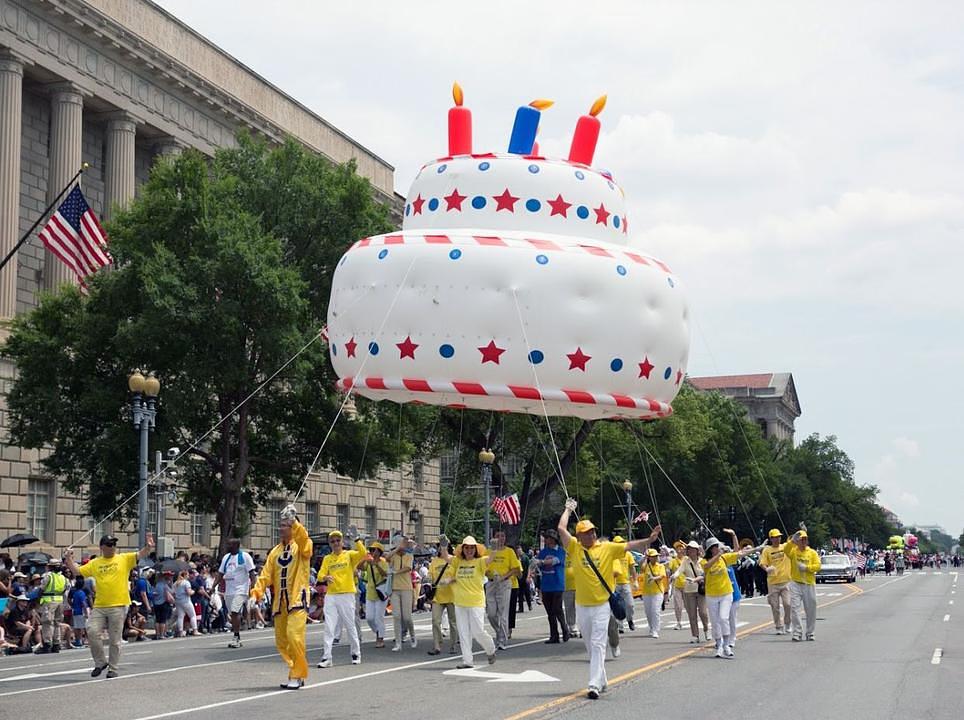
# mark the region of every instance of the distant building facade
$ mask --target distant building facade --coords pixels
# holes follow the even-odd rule
[[[763,373],[758,374],[697,377],[690,377],[686,380],[694,387],[702,391],[716,391],[740,403],[746,410],[749,417],[758,424],[765,438],[794,441],[795,421],[802,413],[791,373]]]
[[[135,0],[0,0],[0,258],[5,256],[81,166],[90,163],[81,185],[93,210],[102,218],[134,198],[156,158],[191,147],[211,156],[217,148],[234,146],[237,131],[244,128],[275,143],[290,135],[310,149],[339,164],[354,159],[359,174],[370,180],[376,199],[390,207],[399,223],[404,200],[394,193],[394,170],[392,166],[151,2]],[[438,534],[438,462],[404,468],[359,482],[322,471],[310,477],[301,509],[312,531],[353,523],[372,532],[402,529],[431,538]],[[83,531],[93,530],[83,546],[90,550],[101,533],[122,527],[93,527],[81,498],[65,493],[58,480],[42,473],[39,452],[11,445],[6,397],[17,373],[14,365],[0,356],[0,538],[21,530],[36,534],[43,543],[28,548],[52,551],[76,541]],[[34,235],[0,274],[0,344],[6,339],[10,319],[37,306],[39,292],[56,288],[71,277],[65,265],[51,257]],[[213,542],[210,516],[183,516],[171,510],[158,534],[171,538],[176,549],[208,549]],[[246,541],[253,550],[266,551],[274,541],[280,497],[255,517]],[[137,536],[118,532],[122,545],[133,546]],[[151,497],[153,525],[157,525],[159,497]],[[131,453],[137,453],[137,437],[131,429]]]

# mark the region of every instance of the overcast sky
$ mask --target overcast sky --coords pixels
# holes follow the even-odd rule
[[[856,463],[858,482],[879,485],[881,501],[906,521],[941,524],[956,538],[964,521],[964,320],[964,2],[777,3],[505,2],[326,3],[289,0],[159,0],[163,7],[396,167],[396,189],[403,195],[422,162],[444,154],[451,82],[460,81],[472,110],[477,150],[505,151],[515,107],[541,96],[557,101],[543,116],[539,139],[544,154],[564,156],[575,120],[601,93],[609,94],[596,164],[611,170],[627,192],[632,242],[666,261],[685,282],[695,315],[690,375],[792,371],[803,410],[796,435],[833,434]]]

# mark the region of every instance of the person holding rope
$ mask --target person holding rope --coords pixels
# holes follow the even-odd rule
[[[453,596],[457,629],[462,655],[462,662],[456,669],[468,669],[474,667],[472,646],[473,640],[478,641],[487,656],[488,664],[494,664],[496,648],[493,640],[485,628],[485,609],[486,601],[484,589],[486,571],[492,561],[492,556],[488,554],[484,546],[480,547],[474,537],[467,535],[456,549],[452,561],[454,574],[442,578],[440,585],[453,585]],[[444,534],[440,538],[440,544],[448,545],[448,538]]]
[[[331,553],[325,556],[317,576],[328,584],[324,607],[324,653],[322,659],[318,664],[319,669],[332,667],[332,650],[335,639],[340,637],[343,629],[347,631],[349,639],[352,665],[361,664],[361,652],[359,634],[357,624],[356,598],[358,594],[356,582],[356,569],[366,559],[367,551],[363,542],[357,538],[357,528],[353,525],[349,525],[347,537],[349,541],[354,541],[354,550],[344,550],[345,537],[340,530],[332,530],[328,536]]]
[[[375,648],[385,648],[384,638],[386,631],[385,615],[390,593],[389,586],[387,582],[389,574],[388,562],[384,558],[384,547],[379,541],[369,543],[368,554],[359,566],[365,583],[365,617],[370,628],[376,637]]]
[[[783,550],[782,533],[779,529],[773,528],[768,533],[768,544],[762,551],[759,564],[767,572],[767,600],[771,608],[776,635],[783,635],[790,626],[791,620],[790,589],[790,559]],[[781,606],[783,611],[781,616]]]
[[[645,550],[659,535],[661,529],[658,524],[648,538],[622,543],[598,541],[595,525],[587,518],[576,522],[574,538],[568,531],[568,525],[571,514],[576,510],[577,503],[574,498],[567,498],[557,529],[568,556],[572,558],[575,588],[575,607],[577,624],[585,642],[590,661],[590,669],[587,697],[596,700],[608,685],[605,669],[605,659],[611,613],[610,600],[614,575],[614,562],[623,559],[627,550]]]
[[[815,640],[816,606],[816,596],[815,577],[822,565],[819,554],[809,547],[807,530],[804,525],[782,546],[790,562],[790,588],[791,606],[792,640],[796,642],[803,640],[804,621],[800,614],[805,615],[806,641]]]
[[[540,588],[542,602],[548,618],[550,636],[545,644],[556,644],[569,641],[570,631],[563,610],[563,599],[565,584],[566,553],[559,545],[559,534],[554,528],[544,531],[545,545],[531,564],[533,568],[538,567],[541,573]]]
[[[128,578],[138,561],[150,555],[155,545],[153,535],[150,531],[146,535],[146,545],[137,552],[116,554],[117,538],[111,535],[101,536],[99,543],[99,556],[80,566],[75,564],[73,548],[69,546],[64,552],[64,560],[71,573],[96,580],[96,591],[94,605],[87,623],[87,636],[94,664],[90,677],[98,677],[106,670],[108,679],[117,677],[124,624],[130,602]],[[105,657],[102,634],[106,628],[109,639],[109,655]]]
[[[713,635],[716,645],[715,657],[730,659],[734,657],[733,647],[736,628],[730,625],[730,613],[733,600],[733,584],[730,579],[728,567],[737,563],[740,558],[754,551],[754,547],[748,546],[736,552],[724,552],[722,544],[716,537],[709,537],[705,543],[705,556],[702,565],[705,576],[705,595],[711,621]],[[726,534],[733,535],[733,530],[725,529]]]
[[[428,576],[431,581],[431,602],[433,645],[433,649],[426,654],[433,656],[440,655],[443,637],[442,628],[443,615],[447,615],[449,623],[450,643],[449,653],[455,655],[458,635],[458,629],[454,601],[454,592],[450,584],[442,584],[442,579],[454,577],[454,567],[447,536],[442,535],[439,539],[437,556],[431,559],[428,569]]]
[[[309,570],[313,549],[313,544],[304,526],[298,521],[296,508],[289,503],[280,513],[279,529],[280,541],[269,553],[250,595],[256,602],[260,602],[266,591],[270,588],[276,647],[282,659],[288,667],[288,681],[279,685],[284,690],[298,690],[303,686],[308,674],[305,644],[305,637],[309,596]]]

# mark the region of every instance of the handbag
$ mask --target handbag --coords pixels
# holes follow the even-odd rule
[[[388,597],[390,593],[388,591],[388,579],[387,575],[381,584],[376,583],[373,564],[369,564],[369,568],[372,581],[374,585],[376,594],[380,601],[385,601]]]
[[[697,584],[697,594],[703,596],[706,594],[705,587],[705,575],[696,576]],[[691,559],[690,562],[693,567],[694,575],[696,575],[696,566]]]
[[[444,565],[433,583],[425,587],[425,599],[432,602],[438,584],[441,580],[449,565],[448,560]]]
[[[625,619],[627,614],[625,604],[622,596],[613,592],[602,576],[592,559],[587,550],[583,548],[586,559],[592,569],[603,586],[609,594],[609,604],[611,612],[616,619],[621,621]]]

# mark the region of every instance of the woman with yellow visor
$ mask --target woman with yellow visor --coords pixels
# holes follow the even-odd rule
[[[486,654],[489,664],[494,664],[496,650],[494,641],[485,628],[486,623],[484,581],[486,571],[492,559],[483,546],[479,546],[474,537],[467,535],[456,549],[452,560],[453,575],[443,577],[439,584],[443,586],[453,585],[453,595],[456,623],[462,654],[462,663],[456,667],[462,669],[473,667],[472,641],[477,640]],[[448,539],[443,535],[440,539],[440,544],[448,545]]]

